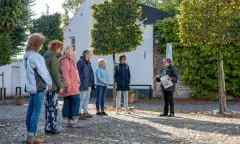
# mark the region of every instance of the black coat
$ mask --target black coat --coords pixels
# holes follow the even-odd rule
[[[119,65],[115,67],[115,71],[114,76],[115,81],[117,84],[117,91],[129,91],[130,89],[129,85],[131,80],[131,76],[129,66],[126,64],[119,64]]]
[[[172,78],[172,80],[173,86],[169,87],[170,88],[165,89],[161,83],[161,90],[164,91],[175,91],[175,86],[177,82],[178,78],[177,72],[176,71],[171,64],[168,68],[168,70],[166,72],[167,75]],[[155,79],[157,80],[155,81],[160,82],[161,74],[163,70],[163,68],[160,72],[160,76]]]

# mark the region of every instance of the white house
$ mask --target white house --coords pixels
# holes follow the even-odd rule
[[[144,39],[141,46],[138,47],[137,50],[133,52],[125,53],[127,57],[127,62],[130,68],[132,77],[131,81],[131,85],[149,85],[147,86],[133,86],[133,88],[137,88],[142,94],[148,97],[152,95],[149,91],[152,91],[153,85],[153,78],[152,80],[153,74],[153,25],[157,20],[172,16],[172,15],[167,13],[145,5],[140,4],[142,7],[143,12],[142,19],[148,18],[144,22],[143,26],[146,30],[143,35]],[[64,45],[67,46],[72,45],[75,49],[77,58],[79,58],[84,50],[90,49],[90,36],[91,28],[93,23],[92,12],[93,12],[90,7],[94,1],[97,4],[102,2],[102,0],[84,0],[81,6],[78,11],[74,16],[67,27],[65,28],[64,33]],[[111,55],[107,56],[97,56],[93,55],[91,61],[94,71],[97,66],[97,60],[100,58],[105,58],[107,61],[107,69],[109,73],[111,83],[113,83],[113,61]],[[111,91],[109,91],[108,95],[111,95]]]
[[[28,95],[28,94],[24,92],[25,84],[25,71],[24,67],[23,62],[14,62],[8,65],[2,66],[0,68],[0,74],[4,73],[4,82],[5,92],[5,96],[14,96],[20,94],[24,95]],[[2,87],[2,76],[0,76],[0,100],[2,100],[1,94],[2,95],[1,91]]]
[[[143,12],[142,19],[148,19],[144,21],[143,28],[146,29],[143,35],[144,39],[141,46],[139,46],[135,52],[125,53],[127,57],[127,61],[131,71],[132,78],[131,85],[142,85],[140,86],[132,86],[132,88],[138,89],[140,93],[146,97],[152,97],[153,82],[153,78],[154,68],[156,69],[154,62],[153,62],[156,56],[152,56],[157,54],[153,51],[153,24],[159,19],[163,19],[172,15],[154,8],[140,4],[142,8]],[[90,31],[92,26],[93,20],[92,16],[92,11],[90,7],[93,2],[101,4],[102,0],[84,0],[79,10],[72,19],[69,24],[64,30],[64,46],[72,45],[75,49],[77,58],[79,58],[84,50],[90,48]],[[2,66],[0,68],[0,74],[4,71],[4,84],[6,96],[15,96],[16,94],[29,95],[24,92],[25,82],[25,70],[22,62],[15,62],[8,65]],[[113,83],[113,65],[112,56],[93,56],[91,60],[94,71],[97,66],[97,60],[100,58],[105,58],[107,61],[107,69],[109,73],[111,83]],[[0,91],[2,87],[2,76],[0,76]],[[108,96],[112,96],[112,92],[110,89],[108,92]],[[157,65],[161,64],[160,60],[156,60],[160,62]]]

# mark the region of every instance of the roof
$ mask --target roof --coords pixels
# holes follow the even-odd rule
[[[163,20],[164,18],[173,17],[174,17],[174,15],[163,11],[156,8],[151,7],[143,4],[139,4],[140,7],[142,7],[142,18],[139,20],[142,20],[140,21],[145,20],[144,23],[145,25],[152,24],[156,23],[158,19],[159,20]]]
[[[145,5],[140,3],[141,4],[137,4],[142,8],[142,18],[139,20],[143,21],[144,19],[144,25],[146,25],[153,24],[157,22],[157,20],[162,20],[169,17],[174,17],[174,15],[163,11],[156,8]],[[71,19],[68,24],[69,25],[73,19],[76,15],[78,13],[75,13],[73,17]],[[67,25],[64,29],[64,30],[68,27]],[[79,11],[81,7],[82,6],[80,6]]]

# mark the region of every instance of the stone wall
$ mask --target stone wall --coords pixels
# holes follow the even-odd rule
[[[182,70],[178,69],[177,70],[179,78],[178,82],[176,86],[176,90],[174,94],[174,98],[179,99],[184,99],[189,98],[189,96],[193,91],[190,87],[190,86],[185,84],[181,79],[181,74]]]
[[[163,58],[157,47],[157,45],[154,45],[153,54],[153,72],[154,76],[158,76],[161,68],[162,68],[162,62]],[[161,95],[160,91],[160,87],[159,83],[157,83],[154,79],[153,88],[153,98],[156,98],[160,96]]]

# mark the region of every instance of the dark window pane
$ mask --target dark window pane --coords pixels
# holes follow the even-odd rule
[[[71,42],[72,45],[75,44],[75,38],[73,38],[72,37]]]

